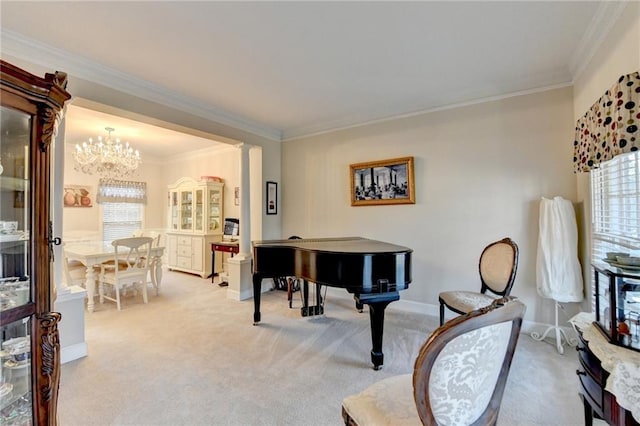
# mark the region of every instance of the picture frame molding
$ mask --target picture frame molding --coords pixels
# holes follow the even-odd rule
[[[406,204],[415,204],[414,164],[414,156],[403,157],[381,160],[356,163],[350,165],[350,172],[349,176],[350,180],[351,200],[351,206],[387,205]],[[356,181],[356,175],[359,170],[379,168],[393,166],[400,166],[403,165],[406,167],[406,190],[408,195],[396,198],[387,198],[361,199],[356,193],[357,188]]]

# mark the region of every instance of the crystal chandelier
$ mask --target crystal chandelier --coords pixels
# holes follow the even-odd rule
[[[98,142],[94,143],[93,139],[89,137],[89,142],[83,142],[82,145],[76,143],[76,149],[73,155],[76,162],[74,169],[91,175],[95,173],[106,178],[123,178],[133,175],[141,162],[139,151],[130,147],[128,142],[122,144],[119,138],[111,139],[111,133],[116,129],[109,127],[105,127],[108,134],[105,140],[99,135]]]

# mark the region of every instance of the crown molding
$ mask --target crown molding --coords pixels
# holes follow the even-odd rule
[[[585,69],[590,62],[617,20],[620,18],[625,8],[630,4],[629,0],[621,1],[605,1],[600,3],[597,10],[572,56],[569,62],[569,70],[572,76],[574,83]]]
[[[189,151],[178,154],[162,160],[162,164],[169,164],[176,160],[188,160],[201,158],[209,155],[213,155],[220,154],[233,151],[237,151],[241,144],[236,145],[222,145],[204,148],[192,151]]]
[[[3,28],[0,32],[1,40],[0,44],[2,55],[9,55],[47,68],[58,67],[63,63],[66,74],[79,78],[136,96],[140,98],[182,111],[271,140],[282,141],[282,131],[247,119],[214,107],[204,102],[177,94],[169,89],[138,78],[71,53],[67,51],[27,37],[15,32]]]
[[[444,105],[436,107],[400,114],[396,114],[376,119],[366,121],[350,123],[346,121],[340,122],[325,123],[324,125],[312,126],[286,131],[283,134],[282,142],[292,141],[355,128],[387,122],[399,119],[409,118],[436,112],[459,108],[521,96],[529,95],[572,86],[572,82],[557,84],[503,94],[494,96],[478,98],[473,100]]]

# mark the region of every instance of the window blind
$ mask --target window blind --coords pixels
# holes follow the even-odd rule
[[[103,219],[103,241],[112,241],[115,239],[132,237],[134,231],[142,229],[143,205],[130,203],[102,203]]]
[[[603,258],[606,251],[615,251],[622,249],[627,251],[640,249],[640,152],[636,151],[630,153],[616,156],[611,160],[601,164],[600,168],[592,170],[591,175],[592,207],[592,240],[595,258]]]
[[[97,200],[102,206],[102,214],[103,236],[103,241],[113,241],[114,239],[131,237],[134,231],[142,229],[143,206],[146,202],[146,183],[142,182],[122,181],[110,179],[101,179],[99,185]]]

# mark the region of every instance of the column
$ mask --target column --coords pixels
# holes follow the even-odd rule
[[[241,153],[239,166],[240,170],[240,222],[239,253],[226,261],[229,268],[229,285],[227,291],[227,297],[236,300],[242,300],[253,296],[251,261],[252,257],[251,252],[251,233],[250,184],[250,160],[249,153],[251,145],[243,143],[235,146],[239,148]]]

